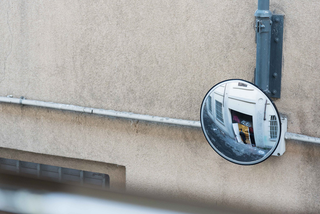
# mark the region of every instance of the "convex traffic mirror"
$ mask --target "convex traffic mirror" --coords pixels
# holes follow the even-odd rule
[[[279,114],[274,104],[265,93],[252,83],[242,80],[233,79],[224,81],[219,83],[210,89],[204,98],[201,107],[201,112],[200,117],[202,130],[210,146],[220,155],[224,158],[234,163],[244,165],[251,165],[259,163],[271,156],[276,149],[280,139],[281,131],[281,126]]]

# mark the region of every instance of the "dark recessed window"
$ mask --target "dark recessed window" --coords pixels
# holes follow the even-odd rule
[[[107,174],[86,171],[55,166],[15,160],[10,159],[0,158],[0,170],[7,171],[16,173],[45,179],[59,182],[68,183],[78,184],[86,186],[94,186],[98,187],[99,186],[104,188],[109,186],[109,175]]]

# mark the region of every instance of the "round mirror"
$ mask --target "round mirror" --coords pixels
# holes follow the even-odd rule
[[[274,104],[265,93],[252,83],[242,80],[233,79],[221,82],[210,89],[204,98],[201,107],[200,117],[202,130],[208,142],[215,151],[224,158],[234,163],[244,165],[251,165],[259,163],[270,157],[277,147],[280,139],[281,131],[281,126],[279,114]]]

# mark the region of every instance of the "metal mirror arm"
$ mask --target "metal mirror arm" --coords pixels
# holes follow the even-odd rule
[[[304,135],[293,133],[287,132],[286,131],[284,139],[285,138],[287,140],[295,140],[304,142],[315,143],[320,144],[320,138],[312,137]]]

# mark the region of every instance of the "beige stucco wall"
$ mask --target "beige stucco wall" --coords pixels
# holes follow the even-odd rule
[[[255,64],[254,13],[257,7],[257,0],[235,1],[202,0],[152,1],[148,0],[132,1],[4,1],[0,1],[0,96],[12,95],[16,97],[24,96],[28,99],[40,100],[184,119],[199,120],[199,110],[203,96],[215,83],[230,78],[239,78],[252,81]],[[242,207],[246,209],[285,212],[316,212],[320,209],[319,186],[319,146],[300,142],[288,141],[286,153],[281,157],[272,157],[258,165],[247,167],[239,166],[225,161],[210,148],[200,129],[162,125],[30,107],[0,104],[0,147],[53,155],[118,164],[126,167],[127,190],[169,198],[177,198],[210,204],[222,204]],[[288,116],[288,131],[319,137],[320,109],[319,59],[320,29],[317,24],[320,20],[319,14],[320,4],[318,0],[297,0],[291,1],[273,0],[271,4],[271,11],[285,15],[284,52],[282,87],[282,98],[275,102],[279,111]]]

